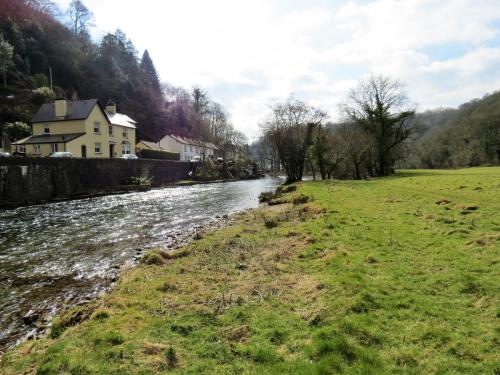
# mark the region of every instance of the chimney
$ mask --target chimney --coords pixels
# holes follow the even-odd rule
[[[106,106],[106,111],[112,113],[116,113],[116,104],[113,102],[109,102]]]
[[[55,105],[55,115],[57,119],[62,119],[66,117],[67,113],[67,101],[64,99],[56,99],[54,103]]]

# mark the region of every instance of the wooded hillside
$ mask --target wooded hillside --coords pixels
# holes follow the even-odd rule
[[[203,89],[195,88],[190,91],[162,83],[149,53],[146,49],[141,57],[130,39],[120,30],[106,35],[97,43],[90,38],[89,29],[92,24],[92,12],[79,0],[73,0],[68,10],[64,13],[48,0],[0,0],[0,72],[2,79],[0,90],[0,130],[8,132],[14,140],[29,132],[29,127],[24,126],[42,103],[61,97],[72,99],[98,98],[104,105],[109,101],[117,102],[118,110],[138,121],[138,135],[140,139],[155,140],[167,133],[208,138],[221,144],[241,140],[241,133],[235,132],[229,123],[227,113],[221,105],[211,100]]]
[[[413,135],[413,142],[409,143],[410,154],[402,163],[404,167],[421,168],[449,168],[473,166],[488,164],[500,164],[500,91],[495,93],[486,95],[481,99],[475,99],[461,105],[456,109],[449,108],[423,112],[416,116],[417,127]]]

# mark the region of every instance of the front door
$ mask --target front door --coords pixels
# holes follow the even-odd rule
[[[81,148],[81,156],[82,158],[86,158],[87,156],[87,154],[86,145],[82,145]]]
[[[114,144],[110,144],[109,146],[110,158],[114,158],[115,154],[115,146]]]

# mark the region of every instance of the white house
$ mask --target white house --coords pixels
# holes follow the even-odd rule
[[[211,158],[215,157],[217,152],[220,151],[217,146],[209,142],[205,142],[199,139],[187,138],[171,134],[167,134],[157,143],[161,148],[170,152],[179,153],[181,161],[187,161],[192,160],[195,156],[199,156],[203,161],[204,158]]]

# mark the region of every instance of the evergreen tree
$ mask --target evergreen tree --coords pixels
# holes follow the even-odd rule
[[[161,96],[161,88],[159,75],[155,67],[147,49],[146,49],[143,54],[140,65],[142,70],[145,75],[147,83]]]

